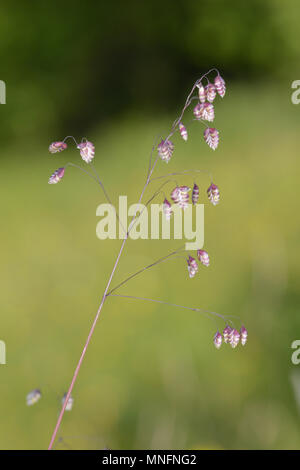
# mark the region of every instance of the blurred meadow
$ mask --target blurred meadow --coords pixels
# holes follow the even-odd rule
[[[203,141],[203,126],[186,118],[189,135],[187,143],[174,136],[175,152],[168,166],[160,162],[155,175],[195,168],[210,170],[222,196],[219,206],[207,205],[208,178],[204,175],[195,177],[200,189],[200,201],[205,203],[205,247],[211,256],[211,267],[202,267],[195,279],[188,279],[185,260],[176,258],[153,268],[127,283],[118,293],[145,297],[237,316],[250,332],[246,347],[214,349],[215,322],[200,313],[143,301],[108,297],[73,391],[74,409],[65,413],[55,449],[93,449],[280,449],[300,448],[300,367],[291,363],[291,342],[300,338],[299,293],[300,266],[298,201],[300,197],[298,147],[300,105],[291,104],[291,82],[299,78],[299,44],[294,42],[300,10],[295,2],[251,2],[244,11],[236,8],[237,2],[212,2],[219,14],[206,11],[208,2],[185,2],[168,13],[169,0],[162,8],[160,20],[133,1],[131,22],[116,9],[115,25],[103,1],[92,12],[92,2],[85,3],[85,14],[76,0],[67,18],[67,1],[57,19],[53,8],[40,1],[45,13],[38,15],[41,5],[32,10],[33,19],[20,45],[20,27],[30,13],[2,6],[1,50],[2,64],[0,78],[7,82],[7,105],[0,105],[2,150],[1,155],[1,310],[0,339],[6,342],[8,364],[0,366],[0,449],[46,449],[57,419],[62,395],[67,390],[121,243],[118,239],[101,241],[96,236],[96,207],[105,200],[97,185],[75,168],[68,168],[62,182],[55,186],[46,184],[51,173],[68,161],[80,164],[80,156],[73,146],[61,154],[49,155],[48,144],[67,135],[86,136],[96,145],[95,165],[113,201],[126,194],[130,203],[136,202],[144,183],[150,151],[157,136],[167,134],[195,80],[211,66],[218,65],[228,85],[224,99],[215,99],[216,125],[221,137],[219,148],[214,153]],[[181,245],[179,240],[129,240],[111,286]],[[206,12],[204,33],[214,32],[214,48],[207,54],[209,39],[197,49],[197,21],[203,22],[200,5]],[[33,407],[26,407],[25,394],[39,386],[43,398]],[[150,64],[140,50],[130,51],[138,36],[151,53]],[[84,24],[86,38],[73,36],[87,14],[92,24]],[[156,32],[168,17],[170,21],[157,41]],[[195,175],[179,178],[179,182],[193,184]],[[232,23],[223,26],[222,11]],[[149,197],[159,185],[152,184],[147,193]],[[230,38],[221,32],[223,27],[232,31]],[[179,38],[172,24],[183,30]],[[253,44],[245,32],[253,31]],[[74,75],[79,57],[78,77]]]

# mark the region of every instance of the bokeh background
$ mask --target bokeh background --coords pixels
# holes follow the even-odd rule
[[[0,79],[7,83],[6,105],[0,105],[1,169],[1,261],[0,265],[1,305],[0,338],[7,343],[7,365],[0,365],[0,449],[46,449],[58,415],[62,395],[67,389],[121,242],[96,239],[96,207],[104,200],[98,186],[72,167],[58,186],[47,185],[48,176],[67,161],[81,164],[75,147],[55,156],[48,154],[48,143],[70,134],[79,139],[85,135],[96,144],[95,165],[114,201],[123,193],[134,203],[143,185],[150,150],[157,135],[166,135],[195,79],[214,65],[219,68],[228,85],[226,97],[216,101],[216,126],[222,134],[219,149],[213,153],[204,142],[199,123],[188,121],[189,142],[174,138],[176,150],[168,168],[161,162],[156,175],[192,168],[210,169],[222,193],[220,206],[205,206],[205,247],[212,257],[209,269],[202,267],[198,276],[189,281],[184,260],[177,259],[156,267],[119,289],[122,294],[137,295],[239,316],[250,332],[247,347],[214,349],[212,340],[217,325],[202,314],[161,305],[118,298],[108,298],[73,392],[75,400],[73,411],[66,412],[55,448],[169,449],[300,448],[300,367],[291,363],[291,343],[300,337],[299,300],[299,123],[300,107],[291,103],[291,83],[299,78],[299,2],[290,0],[212,1],[172,0],[144,2],[78,2],[7,3],[0,6]],[[112,284],[177,247],[177,241],[129,241]],[[39,386],[44,396],[34,407],[26,407],[25,394]],[[207,177],[196,177],[201,190],[201,202],[206,202]],[[193,176],[179,180],[192,185]]]

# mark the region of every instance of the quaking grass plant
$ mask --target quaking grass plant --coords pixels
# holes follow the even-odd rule
[[[146,208],[154,199],[165,193],[161,190],[173,180],[169,179],[176,175],[183,178],[187,174],[203,172],[197,169],[171,173],[155,177],[154,173],[160,163],[164,164],[169,162],[173,156],[174,150],[173,137],[177,130],[184,141],[188,141],[188,131],[183,122],[185,114],[192,103],[197,100],[193,110],[194,119],[204,124],[204,140],[213,151],[219,146],[219,134],[218,130],[207,125],[214,120],[214,101],[217,96],[224,97],[226,89],[224,80],[220,75],[217,69],[211,69],[196,81],[186,99],[185,103],[179,116],[172,125],[169,134],[152,148],[145,183],[138,199],[138,205],[142,202],[147,188],[160,180],[165,180],[154,192],[153,196],[144,204]],[[127,227],[121,224],[124,232],[124,237],[115,260],[100,302],[98,309],[94,318],[68,390],[62,401],[62,406],[48,449],[52,449],[60,427],[64,413],[72,408],[73,400],[71,394],[76,381],[87,350],[103,308],[110,296],[114,296],[163,304],[199,312],[220,318],[225,324],[223,332],[217,331],[214,336],[213,341],[216,348],[220,348],[223,342],[230,344],[233,349],[240,343],[245,346],[248,334],[244,325],[238,332],[229,316],[225,316],[196,307],[196,308],[169,303],[162,300],[133,296],[117,294],[118,289],[132,279],[147,270],[173,257],[182,255],[184,251],[184,246],[174,251],[133,273],[116,286],[111,287],[116,269],[119,264],[128,239],[132,229],[139,219],[142,212],[137,209]],[[91,177],[99,184],[108,203],[112,204],[104,185],[92,163],[95,155],[95,146],[85,138],[78,144],[73,136],[68,136],[62,141],[53,142],[48,149],[53,154],[67,150],[67,140],[72,139],[80,153],[81,158],[87,165],[87,169],[70,162],[55,171],[49,179],[49,184],[56,184],[64,178],[66,171],[71,167],[76,167]],[[192,189],[185,184],[181,185],[176,185],[169,195],[174,204],[183,210],[188,207],[191,191],[191,201],[193,205],[197,205],[199,198],[199,187],[195,182]],[[212,180],[206,192],[211,205],[219,204],[220,199],[219,187]],[[189,254],[186,259],[189,278],[196,276],[199,269],[198,263],[194,257]],[[199,247],[196,257],[201,265],[208,267],[211,262],[208,253]],[[167,220],[171,219],[173,212],[173,206],[165,196],[162,205],[163,214]],[[27,404],[31,405],[37,402],[41,396],[40,390],[36,389],[29,393],[27,397]],[[119,215],[116,210],[116,216],[120,223]]]

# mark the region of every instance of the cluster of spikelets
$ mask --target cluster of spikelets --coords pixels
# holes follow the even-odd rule
[[[42,396],[41,390],[39,389],[35,389],[33,390],[27,394],[26,399],[26,403],[29,407],[35,404],[39,401]],[[71,411],[73,407],[74,401],[73,397],[71,396],[70,396],[67,404],[65,409],[68,411]],[[66,399],[67,394],[66,392],[63,396],[61,401],[62,405],[63,405]]]
[[[80,151],[80,155],[83,161],[88,164],[92,162],[95,154],[95,148],[94,144],[84,139],[78,144],[76,142],[76,148]],[[53,154],[61,152],[67,149],[67,145],[65,141],[58,141],[50,144],[49,148],[49,152]],[[62,167],[54,171],[54,172],[50,177],[48,183],[51,184],[55,184],[59,182],[63,177],[65,173],[65,167]]]
[[[189,277],[192,278],[197,274],[198,270],[198,265],[195,259],[191,255],[187,260]],[[197,256],[200,263],[207,267],[210,265],[210,260],[209,256],[207,252],[201,249],[197,250]]]
[[[202,82],[197,83],[199,101],[194,108],[193,113],[196,120],[201,121],[213,122],[215,115],[214,107],[213,103],[217,95],[223,98],[226,91],[225,81],[218,73],[214,80],[214,84],[209,82],[206,86],[203,86]],[[159,157],[168,164],[174,151],[174,143],[168,139],[162,139],[157,148]],[[219,142],[219,131],[216,129],[211,127],[207,127],[204,131],[204,139],[211,149],[215,150],[218,146]],[[180,121],[177,125],[180,134],[184,141],[188,141],[188,133],[184,124]]]
[[[240,331],[227,325],[224,329],[223,332],[223,336],[218,330],[213,339],[214,344],[217,349],[221,349],[220,348],[223,342],[226,343],[230,344],[232,348],[236,348],[236,347],[239,343],[239,341],[243,347],[247,343],[248,332],[244,326],[241,327]]]
[[[185,186],[176,186],[172,191],[170,195],[172,201],[182,209],[184,210],[188,207],[189,201],[189,193],[192,189],[190,187],[183,185]],[[207,190],[208,199],[213,205],[217,205],[220,200],[220,194],[218,186],[212,183]],[[171,204],[165,196],[163,203],[163,212],[167,220],[170,220],[172,213],[172,208]],[[191,199],[193,205],[197,205],[199,198],[199,186],[195,183],[192,190]]]

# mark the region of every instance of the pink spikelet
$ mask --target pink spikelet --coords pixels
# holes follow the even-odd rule
[[[210,122],[212,122],[213,121],[215,116],[214,113],[214,107],[212,103],[209,103],[207,102],[203,104],[202,116],[201,118]]]
[[[161,141],[157,148],[158,149],[158,153],[161,159],[167,163],[168,163],[172,156],[174,149],[174,145],[171,141],[167,140],[161,140]]]
[[[216,348],[219,349],[220,349],[220,348],[222,344],[223,339],[221,334],[220,334],[218,330],[217,332],[214,336],[214,337],[213,341]]]
[[[51,175],[48,181],[49,184],[55,184],[59,182],[63,177],[65,172],[65,168],[59,168]]]
[[[209,187],[207,191],[208,197],[210,201],[213,205],[217,205],[220,201],[220,195],[218,186],[212,183]]]
[[[225,94],[226,90],[226,87],[224,79],[218,74],[215,78],[214,82],[217,92],[219,95],[219,96],[223,98]]]
[[[198,85],[198,89],[199,99],[200,103],[205,103],[206,99],[206,91],[202,84],[201,83]]]
[[[53,154],[59,152],[61,152],[67,148],[67,144],[64,142],[58,141],[50,144],[49,148],[49,152]]]
[[[197,250],[197,255],[199,260],[204,266],[208,267],[210,264],[210,259],[208,253],[204,250],[199,250],[201,249]]]
[[[230,343],[232,338],[232,331],[233,331],[231,327],[228,325],[224,328],[223,332],[224,342],[226,343]]]
[[[180,134],[184,141],[187,141],[188,139],[188,133],[186,127],[181,123],[179,123],[179,128]]]
[[[174,188],[171,194],[171,198],[174,202],[176,204],[181,208],[184,210],[187,208],[189,200],[189,194],[190,188],[186,186],[182,186]]]
[[[164,202],[163,203],[163,212],[165,216],[166,220],[170,220],[172,213],[172,207],[169,201],[165,198]]]
[[[204,138],[206,142],[209,146],[211,148],[214,150],[218,147],[219,141],[219,133],[217,129],[208,127],[204,131]]]
[[[209,101],[211,103],[213,102],[216,96],[216,86],[210,83],[205,87],[206,97],[208,102]]]
[[[246,344],[248,335],[248,332],[244,326],[242,326],[240,330],[241,339],[241,343],[243,347]]]
[[[189,277],[192,278],[195,276],[198,271],[198,266],[196,261],[193,257],[189,256],[188,261],[187,259],[188,267]]]
[[[234,348],[238,345],[238,344],[240,340],[240,333],[235,329],[233,329],[232,334],[232,335],[230,343],[233,349]]]
[[[95,153],[95,148],[94,144],[88,141],[84,141],[77,145],[77,147],[80,151],[81,158],[87,163],[89,163],[93,160]]]
[[[193,205],[196,205],[199,199],[199,188],[197,184],[195,183],[193,187],[192,194],[192,201]]]
[[[196,103],[198,104],[194,107],[193,112],[196,119],[199,120],[203,119],[204,103]]]

